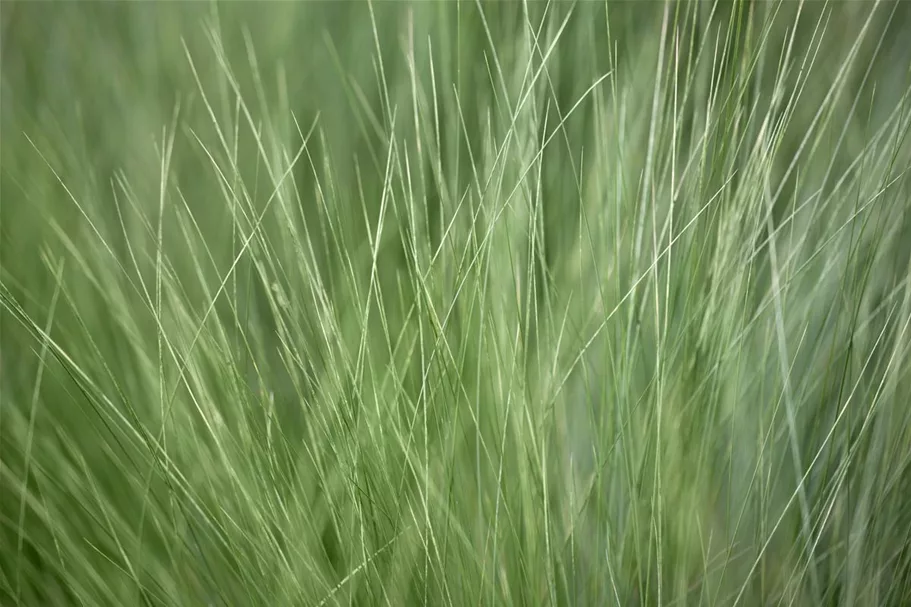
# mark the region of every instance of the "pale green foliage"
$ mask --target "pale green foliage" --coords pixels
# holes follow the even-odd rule
[[[13,605],[632,604],[900,604],[911,592],[911,463],[909,143],[909,6],[871,2],[489,3],[275,3],[2,4],[2,167],[0,217],[0,603]]]

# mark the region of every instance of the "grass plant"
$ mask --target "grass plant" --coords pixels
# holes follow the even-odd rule
[[[874,1],[453,2],[2,3],[0,180],[0,605],[903,605],[911,595],[911,187],[911,144],[911,4]]]

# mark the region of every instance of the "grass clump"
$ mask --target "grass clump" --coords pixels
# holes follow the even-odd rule
[[[909,8],[896,2],[446,3],[3,4],[2,10],[2,138],[0,187],[0,603],[14,605],[645,604],[899,605],[911,592],[911,455],[909,142]]]

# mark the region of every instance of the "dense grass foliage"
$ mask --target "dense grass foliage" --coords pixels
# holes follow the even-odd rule
[[[911,597],[911,187],[911,44],[911,4],[874,2],[453,2],[3,3],[0,243],[0,605],[902,605]]]

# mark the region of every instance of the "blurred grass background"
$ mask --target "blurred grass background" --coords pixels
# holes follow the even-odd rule
[[[669,604],[902,605],[911,594],[911,444],[909,362],[911,227],[908,199],[911,14],[906,3],[866,2],[449,2],[4,2],[0,8],[0,283],[0,605]]]

